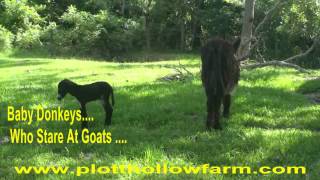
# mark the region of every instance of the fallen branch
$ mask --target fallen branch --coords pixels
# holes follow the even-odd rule
[[[307,70],[295,64],[289,63],[289,62],[294,60],[300,58],[304,57],[308,55],[315,49],[320,46],[320,39],[318,36],[314,41],[313,45],[306,51],[303,53],[293,56],[281,61],[275,61],[277,60],[266,62],[262,62],[255,64],[242,66],[242,68],[247,69],[251,69],[269,66],[277,66],[288,67],[293,68],[301,72],[305,73],[309,73]],[[251,55],[253,51],[258,45],[261,38],[260,33],[260,32],[262,28],[266,23],[266,22],[270,20],[270,19],[276,10],[277,11],[284,5],[288,3],[288,1],[284,0],[278,0],[278,1],[271,9],[267,11],[265,16],[263,20],[258,24],[251,38],[251,39],[248,40],[243,44],[248,45],[249,43],[253,43],[248,51],[241,57],[236,57],[239,62],[243,61],[248,59]]]
[[[194,76],[193,73],[192,73],[188,70],[187,70],[185,66],[182,65],[180,61],[179,62],[179,67],[185,71],[186,73],[187,71],[187,74],[191,75],[189,76]]]
[[[291,57],[284,60],[282,61],[285,62],[289,62],[295,59],[301,58],[306,56],[310,54],[315,48],[318,44],[319,43],[318,41],[320,40],[316,39],[315,38],[313,45],[305,52]]]
[[[177,67],[173,67],[173,68],[176,72],[177,73],[167,75],[163,77],[159,78],[158,79],[158,80],[165,81],[184,81],[190,78],[193,78],[194,77],[193,73],[192,73],[188,70],[187,69],[184,65],[183,66],[179,60],[179,66]]]
[[[156,79],[162,81],[167,81],[171,82],[172,81],[182,81],[186,80],[186,77],[183,75],[179,73],[174,73],[176,74],[170,74],[163,77]]]
[[[273,66],[288,67],[293,68],[299,71],[300,72],[304,73],[308,73],[310,72],[305,69],[295,64],[290,63],[282,61],[278,61],[274,60],[276,61],[271,61],[263,63],[259,63],[255,64],[242,66],[243,69],[251,69],[260,68],[268,66]]]
[[[260,63],[249,65],[241,66],[245,69],[251,69],[258,68],[275,65],[275,66],[290,67],[295,69],[301,72],[305,73],[309,73],[307,70],[295,64],[289,63],[291,61],[295,59],[301,58],[306,56],[310,54],[314,49],[318,47],[320,43],[319,42],[319,38],[315,38],[313,45],[306,51],[305,52],[288,58],[284,60],[278,61],[277,60],[261,63]]]

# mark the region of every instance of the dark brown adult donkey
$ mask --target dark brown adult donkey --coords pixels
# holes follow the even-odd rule
[[[223,103],[224,108],[223,113],[224,117],[229,117],[229,112],[231,101],[231,94],[233,90],[237,84],[240,76],[240,72],[239,63],[235,58],[235,54],[240,44],[240,39],[233,44],[225,40],[217,38],[209,39],[206,44],[202,47],[201,51],[202,69],[201,76],[203,85],[206,93],[207,99],[207,128],[209,129],[213,128],[217,129],[221,129],[219,121],[221,105]]]

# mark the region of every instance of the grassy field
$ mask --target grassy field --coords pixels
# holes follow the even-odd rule
[[[47,108],[55,108],[59,106],[70,109],[77,109],[78,105],[74,98],[69,95],[61,102],[56,101],[57,89],[57,83],[64,78],[68,78],[78,83],[83,84],[101,80],[109,82],[115,88],[115,98],[116,102],[113,118],[113,124],[108,130],[112,132],[112,139],[123,138],[128,140],[127,144],[121,145],[113,143],[108,145],[80,144],[63,144],[45,145],[33,144],[19,145],[7,143],[0,144],[0,179],[71,179],[76,177],[72,174],[62,175],[42,175],[18,176],[13,167],[25,165],[58,165],[74,167],[93,164],[102,165],[120,164],[149,165],[154,165],[158,163],[168,163],[174,165],[199,165],[203,164],[218,165],[243,165],[255,168],[262,166],[280,166],[299,165],[307,167],[307,176],[285,175],[269,175],[265,176],[257,175],[248,176],[242,175],[166,175],[83,175],[79,179],[102,179],[106,178],[125,179],[237,179],[241,178],[252,179],[262,178],[267,179],[317,179],[320,174],[320,106],[312,102],[299,92],[305,92],[319,90],[320,81],[310,80],[320,75],[320,71],[314,71],[310,74],[301,74],[291,69],[267,68],[250,71],[242,71],[240,84],[235,94],[231,111],[231,118],[222,120],[223,130],[209,132],[205,130],[205,97],[199,76],[199,57],[190,55],[181,55],[181,63],[196,76],[185,81],[162,82],[157,79],[173,72],[173,67],[177,67],[180,63],[176,60],[142,63],[122,63],[100,62],[88,60],[62,59],[18,58],[0,57],[0,94],[1,98],[0,131],[0,140],[9,135],[9,128],[23,128],[27,131],[36,131],[39,127],[54,131],[66,131],[71,127],[66,123],[33,123],[30,127],[25,123],[17,123],[7,122],[6,106],[10,105],[32,108],[40,104]],[[88,103],[88,114],[97,120],[89,125],[91,130],[103,130],[104,112],[99,102]],[[80,128],[78,123],[73,128]]]

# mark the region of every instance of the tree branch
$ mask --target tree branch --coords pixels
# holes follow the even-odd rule
[[[295,64],[289,63],[291,61],[295,59],[301,58],[306,56],[308,55],[315,49],[319,46],[320,42],[320,38],[316,37],[314,41],[312,46],[305,52],[291,57],[284,60],[280,61],[275,60],[267,62],[254,64],[250,65],[246,65],[242,67],[245,69],[252,69],[264,67],[269,66],[277,66],[288,67],[293,68],[301,72],[305,73],[309,73],[307,70]]]
[[[254,44],[253,44],[248,52],[249,53],[247,53],[241,57],[238,57],[237,60],[239,61],[243,61],[247,59],[251,56],[252,52],[253,49],[258,45],[259,41],[259,32],[260,30],[264,25],[272,16],[275,11],[279,9],[288,2],[284,0],[280,0],[269,10],[268,10],[264,18],[257,26],[255,30],[251,39],[246,41],[244,44],[245,45],[249,44],[250,43],[254,42]]]
[[[241,67],[244,69],[251,69],[260,68],[268,66],[273,66],[288,67],[293,68],[299,71],[299,72],[306,73],[310,73],[307,70],[295,64],[289,63],[282,61],[278,61],[274,60],[276,61],[271,61],[263,63],[259,63],[251,65],[246,65]]]
[[[313,43],[313,44],[308,50],[303,53],[293,56],[281,61],[273,60],[273,61],[258,63],[255,64],[242,66],[242,68],[247,69],[252,69],[264,67],[269,66],[277,66],[294,68],[300,72],[305,73],[309,73],[307,70],[295,64],[289,63],[289,62],[294,60],[295,59],[301,58],[306,56],[310,54],[312,51],[320,46],[320,38],[316,37]],[[254,42],[250,49],[246,54],[241,57],[237,57],[238,62],[239,61],[243,61],[247,59],[251,56],[253,50],[258,44],[260,39],[260,35],[259,34],[262,28],[267,21],[269,21],[275,11],[279,10],[282,6],[289,2],[285,0],[279,0],[271,9],[267,11],[265,16],[263,20],[258,24],[255,30],[251,39],[245,42],[245,44]]]
[[[291,57],[284,60],[282,61],[285,62],[289,62],[295,59],[301,58],[306,56],[310,54],[316,47],[319,42],[318,41],[320,40],[315,39],[313,45],[305,52]]]
[[[272,8],[267,11],[265,16],[263,20],[258,24],[254,32],[254,37],[258,37],[257,36],[260,30],[266,22],[270,20],[274,12],[279,9],[288,2],[283,0],[279,0]]]
[[[179,67],[185,71],[185,72],[191,76],[194,76],[193,73],[190,72],[190,71],[186,69],[186,67],[182,65],[180,61],[179,62]]]

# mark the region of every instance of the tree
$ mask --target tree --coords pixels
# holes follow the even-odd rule
[[[283,6],[288,3],[288,1],[280,0],[269,10],[267,12],[263,20],[259,23],[254,31],[254,33],[252,36],[253,27],[255,0],[245,0],[245,9],[243,21],[243,26],[241,36],[241,50],[238,51],[238,60],[241,61],[246,60],[252,53],[252,52],[259,42],[260,38],[260,32],[262,28],[271,18],[274,13],[279,11]],[[245,68],[254,68],[263,67],[271,65],[290,67],[294,68],[302,72],[308,72],[302,68],[295,64],[289,62],[293,60],[299,58],[304,57],[310,54],[314,49],[319,47],[319,35],[316,37],[314,37],[314,42],[312,46],[305,52],[288,58],[284,60],[278,61],[274,60],[272,61],[259,63],[251,65],[245,66]],[[251,46],[251,41],[254,41],[253,45]]]
[[[155,4],[155,1],[153,0],[139,0],[138,2],[139,6],[141,9],[144,19],[145,38],[146,44],[146,48],[149,50],[151,47],[151,26],[150,28],[151,22],[151,11],[153,8]]]
[[[201,18],[201,11],[203,11],[205,3],[204,4],[204,0],[195,0],[194,3],[194,5],[191,12],[191,24],[192,22],[191,29],[192,33],[191,40],[191,49],[197,49],[201,44],[201,26],[200,22]]]
[[[242,57],[248,54],[249,54],[252,36],[253,25],[254,19],[254,14],[255,0],[246,0],[245,3],[245,7],[244,12],[242,29],[241,34],[241,41],[237,56],[240,57]]]

